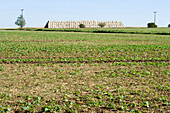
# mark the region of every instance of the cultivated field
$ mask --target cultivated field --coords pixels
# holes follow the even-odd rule
[[[0,30],[0,111],[3,112],[76,112],[102,112],[106,113],[115,112],[130,112],[134,113],[151,112],[170,112],[170,53],[170,29],[166,28],[152,29],[127,29],[119,29],[119,35],[115,30],[117,29],[100,29],[96,30],[88,29],[75,29],[78,31],[70,32],[55,32],[58,30],[46,31],[49,29],[28,29],[34,31]],[[100,30],[100,33],[95,32]],[[90,32],[85,30],[91,30]]]

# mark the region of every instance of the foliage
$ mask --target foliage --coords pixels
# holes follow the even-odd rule
[[[79,27],[81,28],[85,28],[85,25],[84,24],[80,24]]]
[[[170,24],[167,26],[170,27]]]
[[[24,15],[20,15],[17,19],[15,23],[17,25],[21,27],[19,28],[23,28],[26,24],[25,20],[23,16]]]
[[[99,23],[98,26],[100,26],[102,28],[107,24],[103,23]]]
[[[154,23],[149,23],[147,24],[148,28],[156,28],[158,26]]]

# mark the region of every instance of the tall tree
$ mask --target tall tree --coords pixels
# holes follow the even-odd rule
[[[26,24],[26,22],[23,16],[23,9],[21,10],[22,12],[20,16],[19,16],[15,22],[16,25],[20,26],[20,28],[23,28]]]

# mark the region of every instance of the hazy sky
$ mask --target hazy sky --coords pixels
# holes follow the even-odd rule
[[[16,27],[15,22],[17,18],[20,14],[20,9],[24,8],[24,15],[26,22],[26,27],[44,27],[45,23],[49,20],[53,21],[54,20],[58,21],[81,20],[96,20],[111,21],[109,20],[118,21],[122,21],[126,27],[134,27],[138,26],[140,27],[144,27],[146,26],[148,22],[153,22],[153,12],[157,10],[157,25],[163,27],[167,27],[170,22],[170,0],[0,0],[0,28],[3,28]]]

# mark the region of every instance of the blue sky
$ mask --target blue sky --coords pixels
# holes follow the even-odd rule
[[[45,23],[49,20],[53,21],[54,20],[58,21],[83,20],[96,20],[111,21],[109,20],[118,21],[122,21],[126,27],[146,27],[147,23],[149,22],[153,22],[153,12],[157,10],[157,25],[161,27],[167,27],[170,22],[170,0],[0,0],[0,28],[11,28],[16,27],[15,22],[17,18],[20,14],[20,9],[24,8],[24,15],[26,22],[26,27],[44,27]]]

